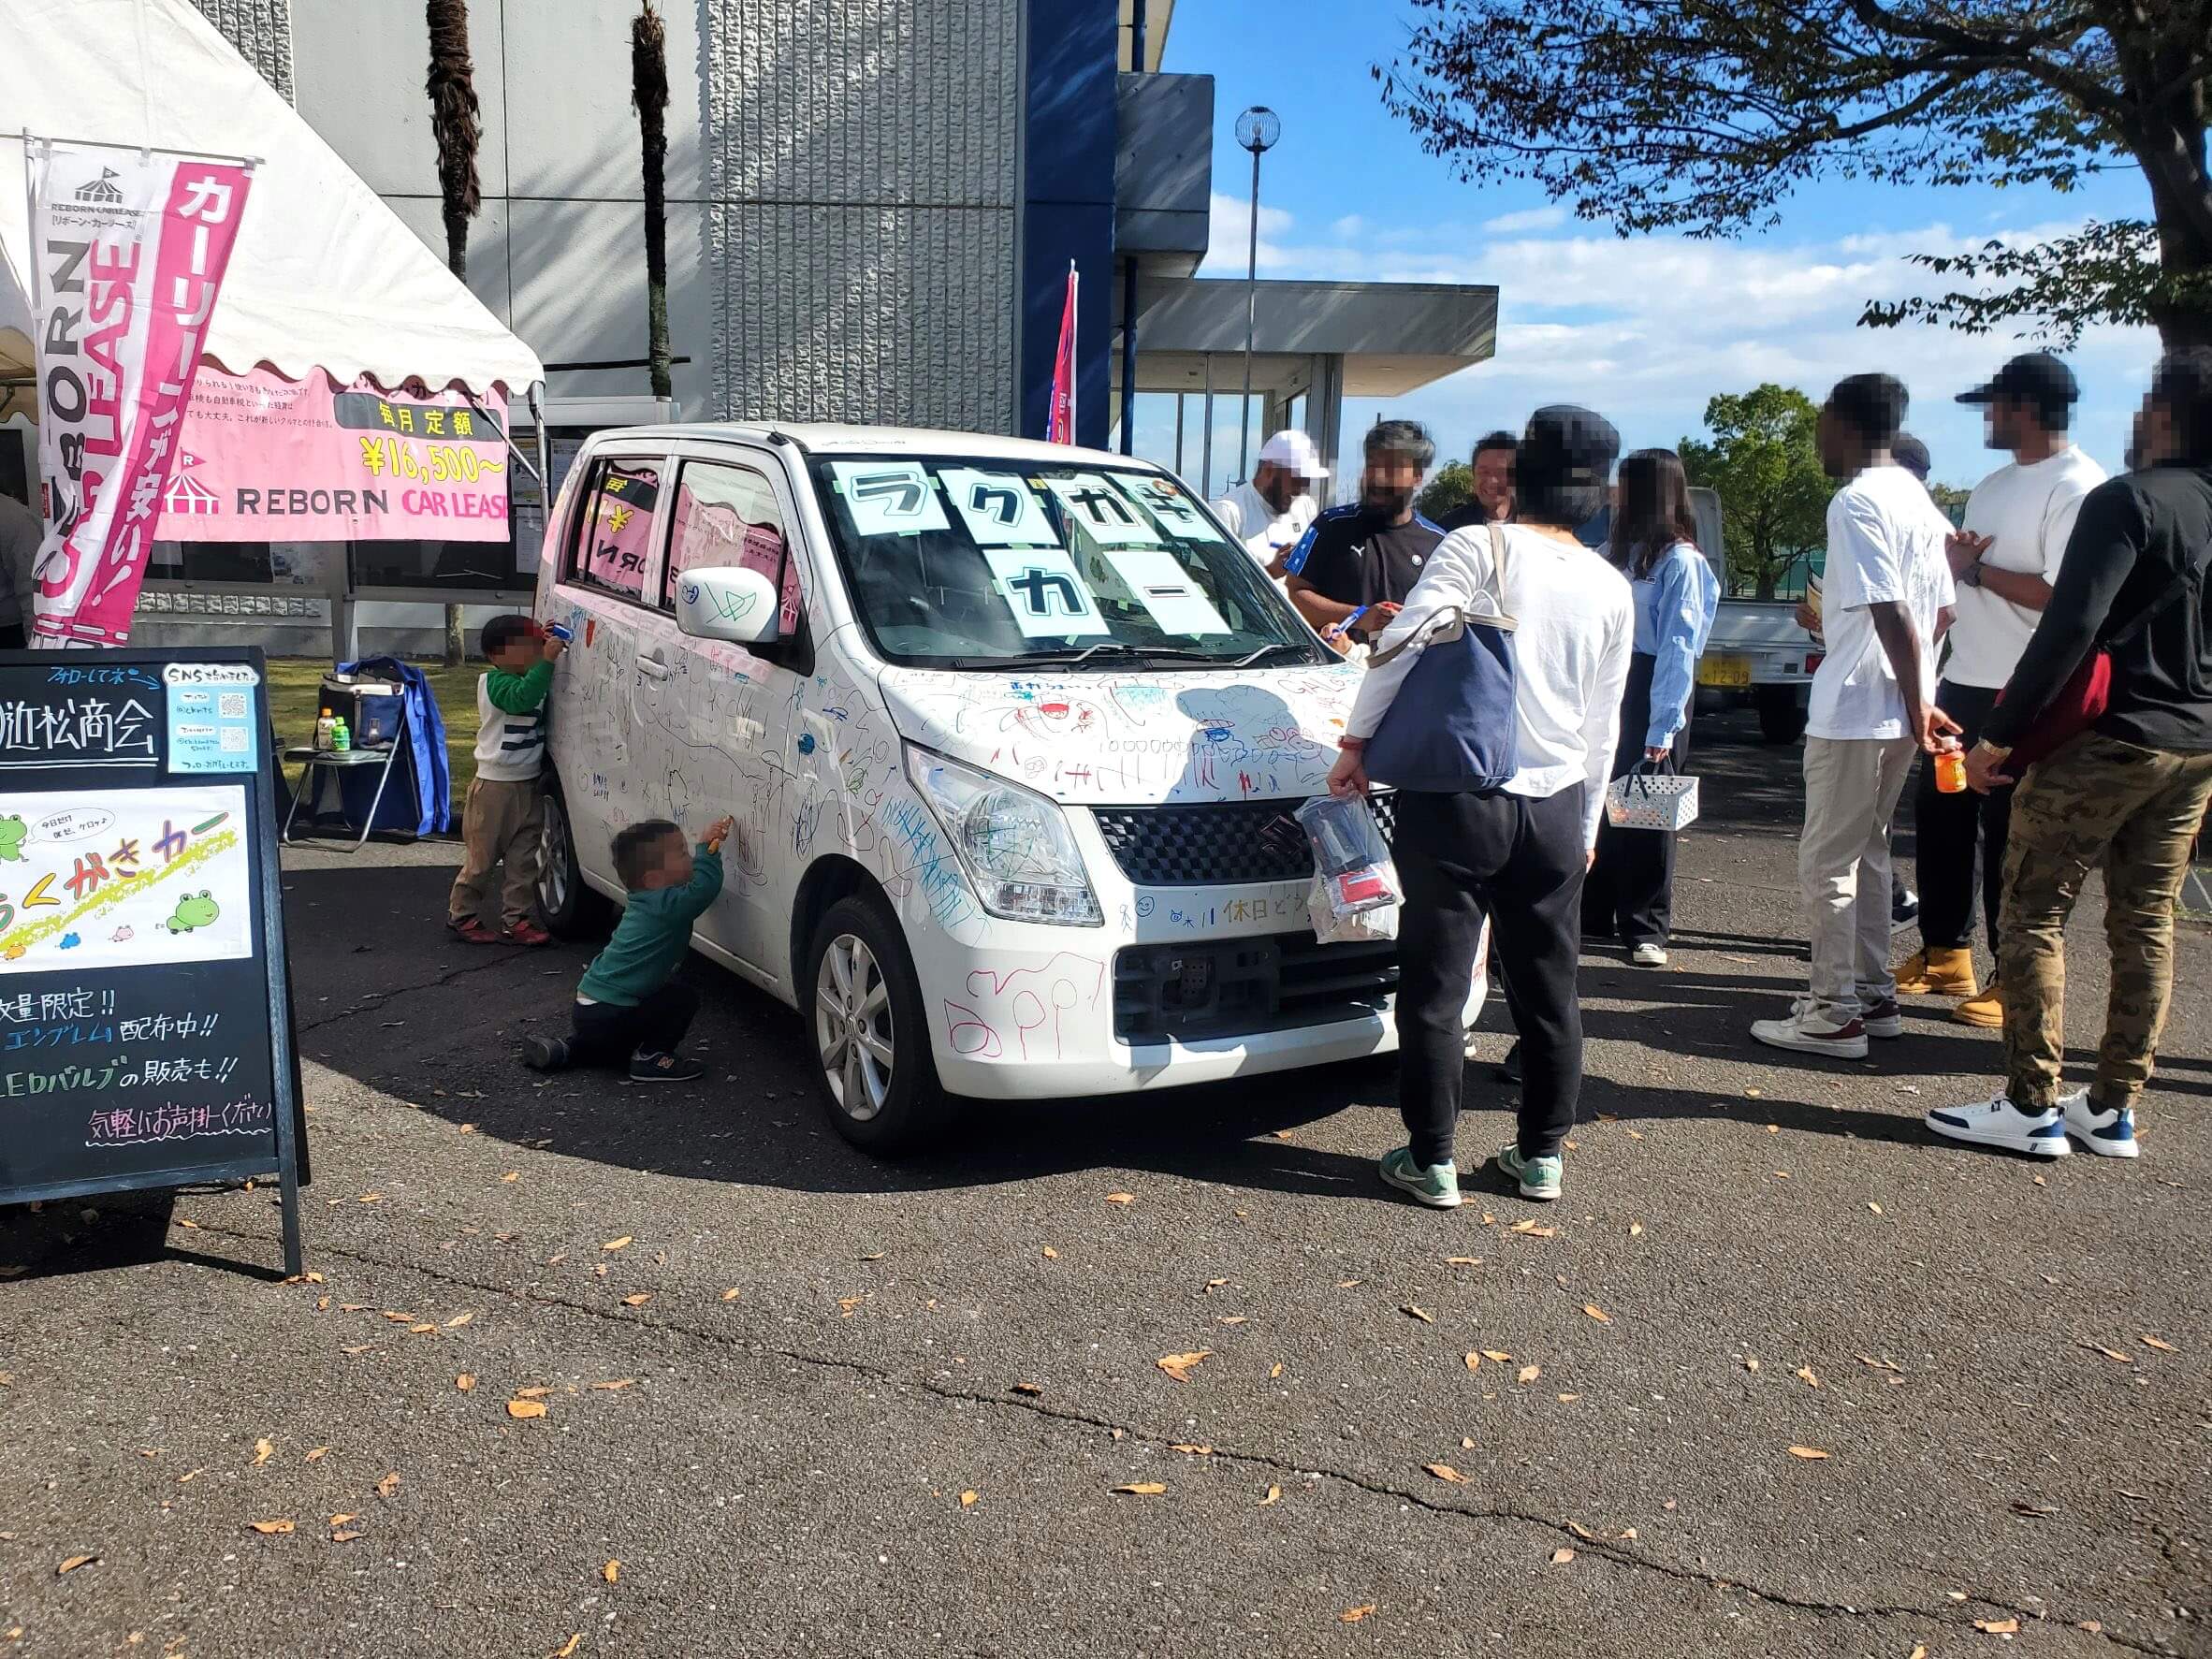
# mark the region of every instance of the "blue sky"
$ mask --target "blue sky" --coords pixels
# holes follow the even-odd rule
[[[2077,194],[1825,186],[1794,198],[1780,227],[1735,241],[1615,237],[1608,226],[1579,223],[1528,183],[1463,184],[1384,109],[1369,65],[1390,58],[1404,38],[1409,13],[1391,0],[1179,0],[1163,67],[1216,78],[1213,248],[1202,276],[1244,275],[1249,160],[1230,134],[1237,112],[1257,102],[1281,114],[1284,137],[1262,164],[1260,276],[1490,283],[1501,288],[1497,357],[1387,404],[1347,400],[1343,429],[1348,438],[1382,412],[1423,420],[1446,458],[1464,455],[1483,430],[1520,426],[1541,402],[1582,401],[1613,418],[1628,446],[1673,444],[1701,430],[1705,400],[1774,379],[1818,396],[1842,373],[1874,368],[1899,374],[1914,394],[1910,426],[1930,444],[1937,480],[1970,486],[2001,458],[1985,450],[1979,415],[1951,400],[2032,342],[1934,328],[1869,330],[1855,326],[1865,300],[1915,292],[1928,281],[1903,255],[2144,211],[2140,176],[2125,171]],[[2074,429],[2082,447],[2113,470],[2158,348],[2151,330],[2100,328],[2067,355],[2085,388]],[[1171,404],[1140,416],[1139,449],[1171,459]],[[1233,452],[1234,403],[1225,401],[1216,413],[1216,488],[1225,431]]]

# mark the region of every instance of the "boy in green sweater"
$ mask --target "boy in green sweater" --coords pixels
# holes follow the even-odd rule
[[[624,911],[610,941],[588,968],[575,995],[573,1033],[567,1038],[531,1038],[524,1044],[524,1063],[539,1070],[627,1062],[629,1077],[635,1082],[689,1081],[703,1075],[704,1066],[676,1052],[698,1008],[697,993],[672,979],[687,952],[693,924],[719,895],[724,879],[719,851],[733,824],[727,816],[711,826],[695,851],[687,846],[678,824],[663,820],[650,820],[624,828],[613,840],[613,861],[628,893]]]
[[[449,927],[468,943],[545,945],[550,939],[532,915],[544,808],[539,781],[545,752],[545,706],[564,643],[524,615],[507,614],[492,618],[482,630],[481,646],[491,668],[478,678],[479,735],[475,749],[476,771],[467,794],[462,823],[465,861],[449,895]],[[504,864],[500,928],[483,919],[496,869]]]

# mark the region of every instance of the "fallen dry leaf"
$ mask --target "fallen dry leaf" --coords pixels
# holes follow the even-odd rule
[[[1104,1201],[1116,1204],[1127,1205],[1134,1201],[1134,1195],[1127,1192],[1114,1192],[1105,1196]]]
[[[1282,1489],[1277,1485],[1271,1485],[1268,1489],[1266,1494],[1258,1506],[1263,1507],[1270,1506],[1279,1502],[1282,1496]]]
[[[2141,1339],[2145,1346],[2160,1352],[2172,1353],[2179,1351],[2176,1346],[2155,1336],[2144,1334]]]
[[[1787,1448],[1791,1456],[1809,1461],[1824,1461],[1829,1459],[1831,1455],[1827,1451],[1806,1446],[1793,1445]]]
[[[1878,1202],[1868,1201],[1867,1208],[1874,1215],[1881,1215],[1885,1214]]]
[[[2040,1506],[2021,1500],[2014,1500],[2009,1506],[2014,1513],[2029,1518],[2045,1518],[2058,1513],[2055,1507]]]
[[[304,1455],[303,1461],[310,1463],[317,1462],[328,1454],[330,1448],[326,1445],[310,1449]]]
[[[328,1524],[334,1528],[345,1526],[358,1517],[352,1513],[339,1513],[331,1515],[328,1519]]]
[[[417,1316],[411,1312],[384,1310],[381,1317],[395,1323],[411,1324],[417,1322]]]
[[[1798,1378],[1812,1387],[1816,1388],[1820,1387],[1820,1380],[1816,1375],[1810,1366],[1799,1367],[1795,1374]]]
[[[1541,1375],[1540,1366],[1529,1364],[1521,1367],[1517,1374],[1517,1381],[1522,1385],[1531,1384]]]
[[[1558,1402],[1564,1404],[1578,1402],[1581,1396],[1578,1393],[1566,1392],[1557,1395]]]
[[[1377,1610],[1375,1604],[1366,1604],[1346,1609],[1340,1616],[1340,1623],[1346,1624],[1354,1624],[1361,1622]]]
[[[1908,1659],[1928,1659],[1928,1651],[1924,1644],[1916,1644]]]
[[[1228,1326],[1236,1326],[1249,1321],[1247,1316],[1234,1316],[1217,1317],[1216,1322]]]
[[[965,1490],[959,1495],[959,1502],[962,1507],[972,1507],[979,1500],[980,1493],[972,1490]]]
[[[1550,1559],[1552,1564],[1563,1564],[1572,1562],[1576,1557],[1576,1552],[1572,1548],[1563,1547],[1554,1550]]]
[[[1755,1373],[1760,1370],[1760,1361],[1754,1357],[1746,1356],[1743,1361],[1743,1365],[1747,1372]]]
[[[634,1386],[638,1378],[620,1378],[594,1382],[589,1386],[592,1390],[610,1391],[623,1390]]]
[[[1195,1443],[1172,1443],[1170,1449],[1182,1454],[1203,1457],[1213,1456],[1214,1448],[1210,1444]]]
[[[1204,1288],[1210,1290],[1228,1285],[1230,1281],[1226,1278],[1216,1278],[1206,1281]]]
[[[514,1390],[516,1397],[526,1399],[542,1399],[551,1394],[555,1390],[546,1386],[532,1386]]]
[[[1467,1484],[1467,1478],[1455,1468],[1442,1463],[1431,1463],[1423,1465],[1424,1470],[1438,1479],[1448,1483],[1459,1484]]]
[[[438,1329],[436,1324],[429,1322],[423,1322],[410,1327],[410,1334],[435,1333]]]
[[[1055,1247],[1045,1244],[1041,1252],[1045,1259],[1058,1259],[1058,1252]]]
[[[1601,1323],[1611,1323],[1611,1317],[1595,1304],[1585,1303],[1582,1310],[1588,1317]]]
[[[632,1307],[641,1307],[652,1300],[652,1293],[647,1292],[639,1292],[621,1299],[624,1305]]]
[[[2132,1357],[2125,1353],[2094,1342],[2085,1340],[2079,1343],[2080,1346],[2097,1352],[2110,1360],[2122,1363],[2133,1363]]]
[[[288,1519],[280,1519],[252,1521],[248,1523],[253,1531],[264,1535],[290,1535],[296,1530],[295,1522]]]
[[[1628,1230],[1629,1236],[1634,1237],[1641,1236],[1645,1230],[1643,1224],[1637,1221],[1632,1221]]]
[[[1859,1362],[1870,1368],[1895,1374],[1901,1374],[1901,1368],[1887,1360],[1879,1360],[1863,1354],[1854,1356]]]
[[[2016,1617],[1993,1620],[1977,1620],[1973,1622],[1975,1629],[1989,1634],[2004,1635],[2016,1633],[2020,1627],[2019,1622]]]
[[[1477,1370],[1482,1357],[1478,1352],[1469,1351],[1464,1356],[1465,1368],[1471,1372]]]
[[[740,1295],[740,1288],[733,1286],[721,1293],[720,1300],[725,1302],[736,1300]]]
[[[623,1235],[605,1242],[600,1247],[603,1253],[618,1251],[626,1247],[633,1242],[633,1235]]]
[[[1041,1394],[1042,1390],[1041,1387],[1033,1383],[1019,1382],[1011,1386],[1011,1391],[1023,1395],[1034,1397]]]
[[[467,1325],[472,1322],[474,1317],[473,1312],[463,1312],[445,1321],[445,1329],[457,1329]]]
[[[506,1405],[507,1414],[513,1419],[525,1419],[541,1418],[546,1415],[548,1408],[545,1402],[541,1400],[515,1398],[509,1401]]]
[[[1271,1380],[1279,1379],[1282,1375],[1284,1368],[1283,1363],[1278,1361],[1272,1366],[1269,1375]]]
[[[500,1178],[502,1183],[514,1183],[519,1180],[519,1171],[508,1171]]]
[[[255,1466],[260,1466],[269,1462],[273,1452],[272,1443],[268,1438],[260,1438],[255,1442],[255,1454],[253,1461]]]
[[[1416,1304],[1408,1303],[1401,1305],[1400,1311],[1411,1317],[1425,1323],[1432,1324],[1435,1322],[1433,1317]]]
[[[1456,1256],[1445,1258],[1448,1265],[1463,1266],[1479,1266],[1483,1262],[1481,1258]]]
[[[80,1554],[66,1558],[60,1563],[56,1569],[56,1577],[63,1576],[98,1560],[97,1554]]]
[[[1158,1495],[1165,1492],[1167,1487],[1161,1482],[1140,1482],[1117,1486],[1112,1489],[1114,1492],[1134,1495]]]
[[[394,1471],[389,1473],[378,1482],[375,1489],[380,1496],[388,1500],[394,1496],[400,1488],[401,1478],[398,1472]]]
[[[618,1582],[620,1564],[618,1559],[609,1559],[601,1569],[601,1576],[605,1582],[612,1584]]]
[[[580,1632],[572,1635],[565,1644],[552,1653],[549,1659],[572,1659],[579,1648],[582,1637]]]
[[[357,1540],[363,1534],[357,1530],[335,1530],[330,1535],[330,1542],[342,1543]]]
[[[473,1374],[464,1373],[458,1375],[456,1378],[456,1387],[460,1391],[470,1391],[474,1388],[476,1379]]]
[[[1547,1239],[1557,1237],[1557,1229],[1541,1225],[1532,1218],[1514,1224],[1509,1232]]]
[[[1198,1350],[1192,1352],[1166,1355],[1156,1361],[1157,1367],[1179,1382],[1188,1382],[1190,1370],[1211,1356],[1212,1350]]]

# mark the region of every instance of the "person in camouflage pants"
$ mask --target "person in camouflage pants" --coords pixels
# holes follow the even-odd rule
[[[2172,979],[2174,910],[2212,793],[2212,754],[2183,754],[2142,748],[2091,731],[2028,770],[2016,791],[2001,925],[2001,975],[2008,990],[2004,1033],[2009,1100],[2024,1111],[2042,1113],[2058,1102],[2063,1056],[2064,929],[2089,870],[2103,870],[2107,906],[2105,927],[2111,956],[2111,991],[2089,1104],[2098,1112],[2132,1108],[2150,1079],[2155,1049],[2167,1015]]]

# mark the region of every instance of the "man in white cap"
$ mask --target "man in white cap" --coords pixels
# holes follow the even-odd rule
[[[1238,537],[1278,582],[1285,578],[1284,558],[1319,514],[1316,489],[1330,476],[1312,440],[1303,430],[1285,429],[1269,438],[1261,448],[1252,480],[1234,486],[1213,508],[1227,528]]]

